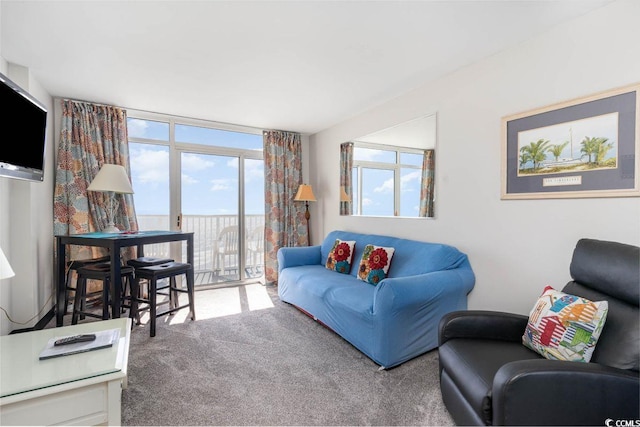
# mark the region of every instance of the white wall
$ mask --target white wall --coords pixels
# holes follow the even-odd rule
[[[53,258],[54,251],[53,226],[53,192],[55,175],[52,102],[52,98],[31,75],[26,67],[9,63],[0,57],[1,72],[26,90],[48,108],[45,171],[44,182],[32,182],[0,177],[0,243],[15,272],[15,277],[1,281],[0,306],[9,314],[0,313],[0,334],[5,335],[13,330],[32,327],[53,307],[54,301]]]
[[[507,51],[502,52],[439,80],[428,84],[366,113],[310,137],[311,177],[319,201],[310,206],[312,235],[323,236],[334,229],[387,234],[419,240],[451,244],[468,254],[476,276],[476,286],[469,297],[469,308],[504,310],[527,314],[545,285],[561,288],[570,279],[568,270],[573,248],[579,238],[586,237],[640,245],[640,198],[545,199],[541,200],[500,200],[501,117],[623,86],[640,81],[640,57],[638,53],[640,2],[633,0],[620,0]],[[438,140],[436,154],[436,219],[343,217],[339,215],[339,144],[413,118],[434,112],[438,113]],[[640,164],[636,158],[636,174]]]
[[[313,184],[319,202],[310,204],[313,243],[332,229],[367,231],[453,244],[468,254],[477,276],[476,286],[469,298],[469,308],[501,309],[526,314],[544,285],[561,287],[569,279],[568,266],[573,247],[580,236],[640,244],[640,198],[500,201],[500,117],[640,81],[640,57],[638,53],[640,2],[632,0],[619,1],[530,41],[421,88],[358,117],[310,137],[308,150],[303,151],[304,180]],[[420,116],[438,112],[437,183],[436,220],[342,217],[338,215],[339,163],[339,144]],[[0,177],[0,242],[17,275],[0,283],[0,304],[18,324],[8,322],[4,313],[0,313],[0,335],[35,324],[53,304],[53,239],[54,135],[53,114],[50,114],[45,179],[43,183],[30,183]],[[27,68],[5,62],[0,52],[0,70],[32,94],[53,112],[52,99],[31,76]]]

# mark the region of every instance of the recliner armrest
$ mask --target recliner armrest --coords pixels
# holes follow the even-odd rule
[[[525,331],[528,320],[528,316],[503,312],[476,310],[464,310],[449,313],[441,318],[439,325],[439,345],[444,344],[447,340],[455,338],[467,338],[490,339],[520,342]]]
[[[614,419],[635,420],[640,419],[640,410],[638,404],[640,397],[640,380],[637,372],[623,370],[593,363],[571,362],[542,359],[534,359],[507,363],[499,369],[494,378],[492,393],[492,403],[493,425],[605,425],[605,419]]]

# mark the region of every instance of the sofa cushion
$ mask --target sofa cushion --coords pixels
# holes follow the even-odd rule
[[[333,271],[327,269],[322,265],[308,265],[298,266],[294,268],[287,268],[279,274],[278,282],[279,290],[284,288],[303,294],[308,298],[324,300],[325,294],[335,287],[345,286],[345,275],[337,274]],[[289,288],[288,286],[293,285],[296,283],[304,283],[304,288],[295,287]],[[358,282],[353,277],[353,282]]]
[[[338,273],[349,274],[351,267],[355,245],[356,241],[345,241],[337,238],[329,254],[325,265],[327,269],[338,272]]]
[[[589,362],[603,327],[605,323],[608,309],[608,301],[602,301],[594,302],[582,297],[561,292],[547,286],[530,313],[529,320],[522,340],[525,345],[548,359],[583,362]]]
[[[361,280],[365,281],[371,284],[376,285],[386,277],[388,272],[395,249],[391,247],[385,247],[369,244],[365,246],[360,263],[357,277]]]

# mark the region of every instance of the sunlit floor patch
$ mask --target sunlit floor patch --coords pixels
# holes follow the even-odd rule
[[[232,287],[195,291],[195,301],[196,321],[237,314],[248,311],[252,311],[266,309],[275,307],[264,285],[258,284],[251,284]],[[178,324],[190,321],[188,308],[183,308],[172,315],[159,318],[156,321],[171,325]],[[188,299],[186,294],[179,294],[179,305],[187,304]],[[149,319],[149,313],[146,309],[141,317],[141,323],[146,324]],[[168,306],[165,304],[159,306],[158,311],[166,310]]]
[[[247,299],[250,311],[265,309],[275,307],[264,285],[259,284],[245,285]]]

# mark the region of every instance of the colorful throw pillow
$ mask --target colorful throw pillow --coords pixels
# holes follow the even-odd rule
[[[547,286],[531,311],[526,329],[522,339],[524,345],[537,352],[548,359],[570,361],[589,362],[605,322],[608,310],[608,301],[593,302],[581,297],[567,294]]]
[[[337,272],[347,274],[350,272],[354,249],[356,241],[343,241],[337,238],[328,256],[326,263],[326,268]]]
[[[395,249],[390,247],[382,247],[369,244],[370,245],[365,246],[358,272],[358,278],[371,284],[376,285],[385,278],[388,272]]]

